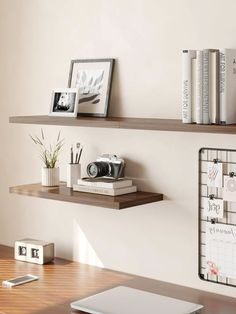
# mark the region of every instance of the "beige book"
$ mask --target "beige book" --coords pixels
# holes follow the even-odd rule
[[[218,124],[219,122],[219,101],[220,97],[219,92],[219,51],[215,50],[217,51],[210,51],[209,58],[209,122],[212,124]]]

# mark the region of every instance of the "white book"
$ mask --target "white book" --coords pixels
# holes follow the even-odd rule
[[[236,49],[224,49],[220,51],[220,123],[225,124],[232,124],[236,123]]]
[[[202,111],[203,119],[202,123],[205,124],[209,124],[209,50],[207,49],[205,50],[203,50],[203,98]]]
[[[120,286],[113,288],[71,303],[71,308],[82,311],[87,313],[96,314],[142,314],[146,313],[163,314],[194,314],[203,307],[202,305],[173,298],[153,293],[124,286]]]
[[[219,122],[219,51],[217,50],[215,51],[210,51],[209,54],[209,123],[214,124],[218,124]]]
[[[218,72],[217,67],[218,69],[217,61],[218,59],[217,54],[219,53],[217,49],[204,49],[203,52],[203,106],[202,104],[203,112],[203,124],[217,123],[217,114],[219,105],[218,100],[219,98],[217,94],[219,89],[217,85],[219,81]]]
[[[198,124],[202,124],[203,122],[202,102],[203,94],[203,51],[198,50],[197,52],[196,50],[196,123]]]
[[[196,51],[194,50],[183,50],[182,53],[182,122],[185,123],[191,123],[192,121],[192,91],[192,76],[191,72],[192,64],[192,59],[196,57]]]
[[[137,187],[135,186],[126,187],[114,189],[108,188],[93,187],[89,186],[80,185],[76,184],[78,185],[73,185],[73,190],[76,191],[89,193],[106,195],[113,196],[117,196],[121,195],[126,194],[137,192]]]
[[[79,179],[77,183],[80,185],[95,187],[106,188],[119,188],[132,186],[132,180],[130,179],[123,178],[116,180],[117,179],[101,178],[82,178],[84,179]]]
[[[191,85],[192,89],[191,90],[191,108],[192,122],[195,123],[196,123],[196,95],[197,85],[196,76],[197,66],[197,62],[196,58],[192,58],[191,63]]]

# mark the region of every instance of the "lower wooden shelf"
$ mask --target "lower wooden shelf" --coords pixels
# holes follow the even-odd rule
[[[59,187],[43,187],[39,182],[34,184],[22,185],[9,188],[10,193],[31,196],[41,198],[49,199],[67,202],[77,203],[96,206],[109,208],[116,209],[122,209],[135,206],[159,201],[163,200],[163,194],[138,191],[138,192],[114,197],[110,196],[78,192],[66,187],[65,183],[61,183]]]

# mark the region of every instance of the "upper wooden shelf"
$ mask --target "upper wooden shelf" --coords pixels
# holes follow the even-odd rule
[[[14,116],[9,118],[10,123],[30,124],[53,125],[71,126],[88,127],[113,128],[130,129],[153,130],[186,132],[209,133],[236,134],[236,125],[207,125],[187,124],[183,124],[181,120],[173,119],[161,119],[139,118],[112,117],[106,118],[82,117],[75,118],[61,117],[54,117],[43,115],[37,116]]]
[[[43,187],[41,184],[37,183],[36,184],[20,185],[21,186],[10,187],[10,193],[11,193],[49,199],[67,202],[71,202],[96,206],[109,208],[116,209],[122,209],[135,206],[159,201],[163,200],[163,194],[158,193],[144,192],[140,191],[135,193],[132,193],[114,197],[110,196],[87,193],[78,192],[66,187],[63,183],[58,187]]]

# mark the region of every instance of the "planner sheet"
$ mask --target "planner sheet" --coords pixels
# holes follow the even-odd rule
[[[209,274],[231,278],[236,280],[236,226],[233,225],[216,223],[206,222],[206,255],[207,273]]]

